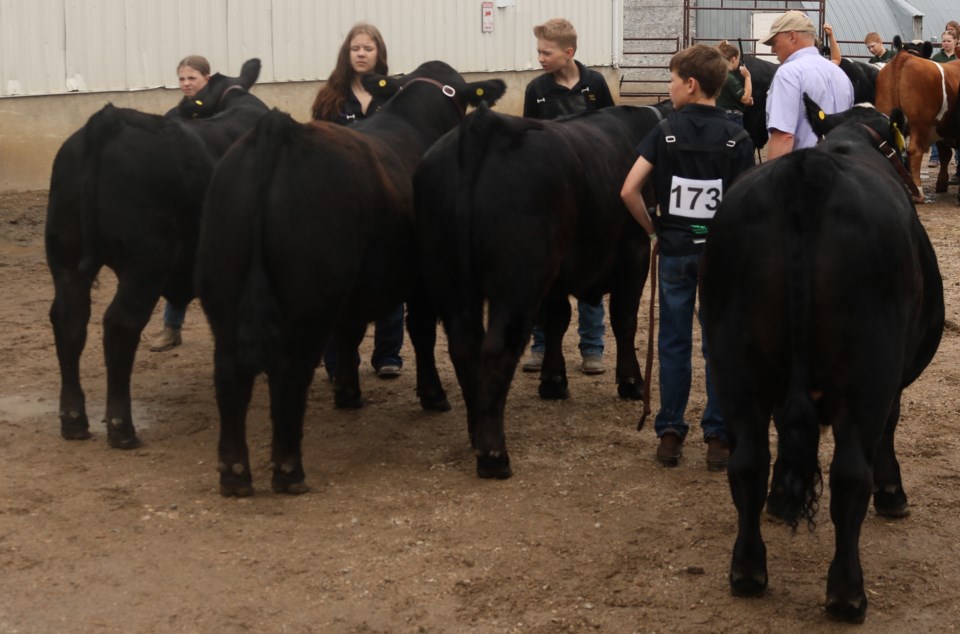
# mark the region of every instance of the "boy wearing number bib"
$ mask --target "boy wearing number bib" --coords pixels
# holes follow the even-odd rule
[[[639,157],[625,180],[621,195],[632,215],[658,245],[660,260],[658,275],[660,298],[658,349],[660,372],[660,406],[654,426],[660,442],[655,457],[666,466],[677,466],[689,427],[684,418],[691,382],[692,335],[700,257],[707,239],[709,225],[727,188],[739,174],[754,164],[752,142],[742,127],[728,120],[714,102],[727,77],[727,63],[715,47],[696,45],[674,55],[670,63],[671,78],[669,90],[675,110],[637,146]],[[707,449],[707,467],[712,470],[724,470],[729,453],[728,438],[708,372],[706,378],[707,403],[701,422]],[[640,189],[652,173],[658,213],[652,220]],[[708,351],[704,342],[702,352],[708,362]]]

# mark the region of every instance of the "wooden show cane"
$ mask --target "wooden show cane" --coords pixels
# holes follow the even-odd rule
[[[636,431],[642,431],[646,419],[651,412],[650,399],[650,388],[652,380],[652,374],[655,320],[654,314],[656,290],[658,284],[657,273],[657,259],[659,251],[659,239],[652,241],[650,259],[650,270],[651,286],[648,327],[648,345],[645,366],[645,378],[643,392],[644,407]]]

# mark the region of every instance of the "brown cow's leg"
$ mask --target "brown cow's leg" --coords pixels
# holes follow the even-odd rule
[[[927,146],[917,138],[911,138],[908,153],[909,170],[917,189],[920,193],[920,197],[913,197],[914,203],[919,204],[925,204],[925,199],[924,192],[920,177],[920,173],[923,156]]]
[[[953,148],[945,143],[939,141],[935,143],[940,157],[938,175],[936,180],[935,191],[938,193],[943,193],[948,191],[949,173],[949,163],[953,153]]]

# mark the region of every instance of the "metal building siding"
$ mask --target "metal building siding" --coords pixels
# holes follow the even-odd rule
[[[494,0],[494,32],[484,34],[481,29],[481,4],[479,0],[357,0],[348,3],[341,0],[0,0],[0,96],[52,94],[74,91],[128,91],[163,86],[176,87],[176,62],[188,54],[206,55],[214,70],[236,75],[242,63],[253,56],[262,59],[261,82],[313,81],[326,78],[335,64],[341,42],[352,25],[362,20],[379,26],[387,43],[391,73],[409,72],[423,61],[440,58],[463,72],[527,70],[538,68],[533,26],[559,15],[570,19],[580,34],[577,58],[588,66],[611,65],[618,51],[614,33],[624,0]]]
[[[52,92],[67,92],[64,80],[64,28],[62,16],[63,6],[62,0],[39,0],[29,3],[19,0],[0,0],[0,94],[34,94]]]

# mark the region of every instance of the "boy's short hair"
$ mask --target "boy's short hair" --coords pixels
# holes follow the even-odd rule
[[[684,81],[692,77],[697,80],[702,92],[709,97],[714,98],[719,94],[726,80],[728,72],[727,62],[717,47],[702,44],[698,44],[682,50],[672,57],[669,64],[669,70],[675,72]]]
[[[533,28],[533,33],[537,39],[541,39],[548,40],[555,43],[564,49],[571,48],[576,52],[577,46],[577,34],[572,24],[567,20],[563,18],[555,18]]]
[[[874,32],[868,32],[864,38],[864,44],[867,45],[876,42],[883,44],[882,38],[878,33]]]

